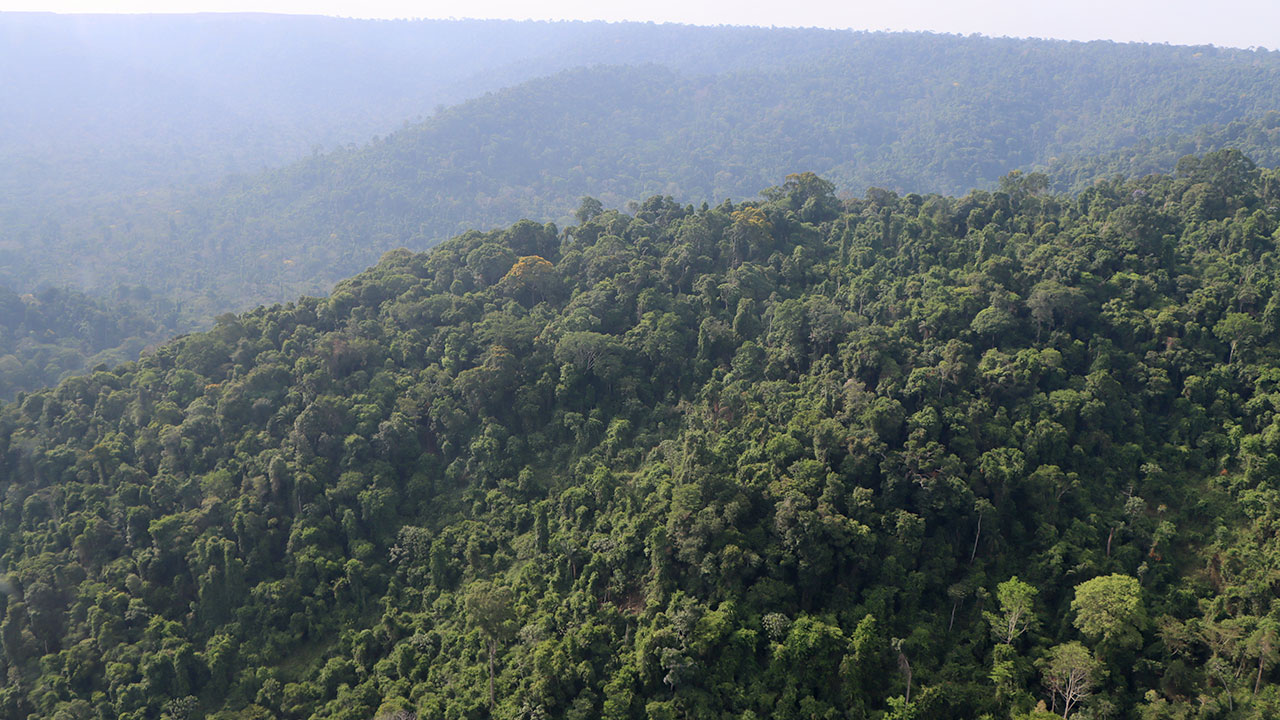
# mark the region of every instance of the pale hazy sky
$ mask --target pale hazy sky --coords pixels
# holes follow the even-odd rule
[[[821,2],[812,0],[636,0],[626,3],[588,0],[439,0],[424,2],[393,0],[0,0],[0,10],[42,10],[58,12],[160,12],[253,11],[372,18],[473,18],[633,20],[701,24],[808,26],[878,30],[924,30],[953,33],[1085,40],[1098,39],[1280,49],[1280,0],[854,0]]]

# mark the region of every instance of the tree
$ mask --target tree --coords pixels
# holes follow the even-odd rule
[[[979,312],[972,321],[970,327],[974,332],[986,339],[998,341],[1017,327],[1017,318],[1005,308],[999,307],[987,307]]]
[[[1023,685],[1019,665],[1017,653],[1011,645],[1002,643],[993,648],[992,661],[992,668],[988,676],[996,690],[996,698],[1006,700],[1021,690]]]
[[[1035,621],[1033,605],[1038,589],[1020,580],[1016,575],[997,586],[997,598],[1000,609],[999,613],[987,612],[983,614],[991,626],[994,636],[1003,643],[1011,645],[1014,640],[1030,628]]]
[[[574,214],[575,219],[580,223],[585,223],[600,215],[603,211],[603,206],[600,200],[589,196],[581,197],[580,205]]]
[[[513,597],[510,589],[487,581],[477,581],[468,588],[464,601],[468,617],[473,625],[480,630],[487,642],[489,679],[488,684],[489,705],[491,712],[496,703],[495,688],[495,672],[496,656],[499,644],[515,634],[515,620],[513,608]]]
[[[610,380],[624,369],[622,358],[625,351],[615,336],[589,331],[576,331],[563,334],[555,347],[554,356],[557,362],[573,364],[583,371],[592,373],[604,380]]]
[[[908,657],[905,652],[904,647],[905,638],[893,638],[890,645],[896,654],[898,667],[906,682],[906,689],[904,702],[909,705],[910,703],[913,675],[912,667]]]
[[[1092,579],[1077,585],[1071,608],[1076,614],[1074,625],[1086,636],[1099,640],[1102,644],[1124,647],[1132,647],[1141,644],[1141,631],[1147,621],[1142,601],[1140,585],[1136,579],[1127,575],[1113,574]]]
[[[555,284],[556,278],[553,264],[540,256],[521,256],[499,282],[500,288],[518,297],[527,298],[529,304],[533,304],[548,297]]]
[[[790,174],[786,176],[784,185],[780,188],[772,188],[761,193],[772,200],[783,202],[806,222],[818,222],[834,217],[839,211],[839,202],[835,195],[835,185],[812,172]]]
[[[746,206],[732,213],[732,224],[725,233],[731,244],[730,253],[735,267],[748,260],[763,254],[771,242],[771,223],[763,210],[752,206]]]
[[[469,253],[466,258],[467,265],[472,271],[479,282],[486,286],[494,284],[507,274],[517,260],[514,253],[504,245],[490,242],[481,245]]]
[[[1257,627],[1247,640],[1246,646],[1250,655],[1257,655],[1258,661],[1253,692],[1256,696],[1261,688],[1264,670],[1277,662],[1277,655],[1280,651],[1280,623],[1271,617],[1264,617],[1259,620]]]
[[[1081,310],[1081,306],[1085,301],[1085,295],[1076,288],[1066,286],[1054,280],[1044,280],[1035,285],[1026,302],[1033,318],[1041,325],[1053,329],[1058,321],[1069,321]]]
[[[1057,708],[1057,700],[1060,696],[1063,701],[1062,717],[1067,718],[1072,708],[1084,698],[1091,694],[1095,683],[1099,663],[1081,643],[1075,641],[1051,648],[1042,669],[1042,676],[1046,687],[1051,690],[1053,707]]]
[[[1257,178],[1258,172],[1257,165],[1237,148],[1227,148],[1197,156],[1189,155],[1182,158],[1177,162],[1176,173],[1193,181],[1210,184],[1225,195],[1237,195]]]
[[[1213,334],[1222,341],[1230,344],[1230,351],[1228,362],[1233,362],[1241,346],[1253,345],[1262,333],[1263,325],[1245,313],[1229,313],[1213,327]]]

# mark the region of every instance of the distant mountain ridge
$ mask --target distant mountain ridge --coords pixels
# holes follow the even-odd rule
[[[1091,156],[1213,124],[1255,119],[1280,106],[1280,54],[1206,48],[970,38],[916,34],[868,34],[738,29],[728,36],[772,38],[777,45],[752,47],[758,68],[696,75],[658,64],[575,68],[478,97],[368,144],[320,154],[262,174],[231,178],[213,189],[148,197],[65,217],[66,222],[28,227],[0,258],[0,278],[11,282],[52,259],[47,250],[56,247],[89,275],[112,266],[120,276],[181,300],[204,315],[299,294],[325,293],[332,283],[395,247],[423,248],[468,228],[490,228],[524,218],[564,221],[585,194],[617,207],[658,194],[716,203],[728,197],[749,197],[797,168],[817,172],[854,196],[875,185],[905,192],[964,192],[973,187],[990,187],[1007,171],[1050,163],[1053,158]],[[640,31],[716,35],[719,29],[657,28]],[[740,61],[747,50],[726,40]]]
[[[863,196],[868,188],[958,194],[991,186],[1012,169],[1045,169],[1059,190],[1086,188],[1099,177],[1172,170],[1181,154],[1235,146],[1267,166],[1277,161],[1274,111],[1280,107],[1280,53],[1211,48],[791,29],[590,23],[528,23],[476,21],[384,22],[269,16],[220,16],[111,18],[0,14],[0,67],[17,80],[0,85],[0,283],[19,292],[69,286],[110,301],[118,286],[144,287],[166,317],[157,328],[205,327],[219,313],[304,295],[321,295],[392,248],[427,249],[446,236],[531,219],[564,225],[584,195],[619,208],[657,196],[681,197],[696,205],[750,197],[796,170],[817,171],[846,196]],[[322,153],[326,139],[357,138],[394,126],[397,131]],[[430,102],[467,98],[416,122]],[[25,377],[58,377],[60,362]],[[82,347],[80,339],[52,337],[50,345]],[[299,32],[276,43],[286,27]]]
[[[673,25],[467,20],[386,21],[266,14],[140,15],[63,15],[0,12],[0,161],[0,190],[6,192],[55,192],[72,196],[213,180],[232,172],[253,172],[299,158],[318,148],[364,142],[449,105],[536,77],[585,64],[663,62],[669,66],[716,72],[752,66],[795,33],[804,33],[803,53],[814,53],[839,43],[844,34],[831,31],[775,31],[751,28],[700,28]]]

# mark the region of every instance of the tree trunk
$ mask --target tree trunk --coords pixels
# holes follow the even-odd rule
[[[1258,664],[1258,670],[1253,693],[1255,696],[1259,691],[1263,673],[1263,654],[1260,652]]]
[[[490,712],[491,716],[496,704],[495,695],[495,666],[496,644],[495,640],[490,640],[488,664],[489,676],[488,688]]]
[[[971,564],[973,563],[976,556],[976,551],[978,547],[980,537],[983,514],[979,513],[975,537],[969,562]]]

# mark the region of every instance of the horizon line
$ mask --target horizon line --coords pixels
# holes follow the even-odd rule
[[[281,10],[215,9],[191,10],[105,10],[89,12],[57,10],[0,9],[0,17],[8,15],[51,16],[62,18],[93,18],[198,17],[202,16],[304,18],[370,22],[487,22],[569,24],[645,25],[716,29],[804,30],[876,34],[912,34],[999,40],[1053,42],[1086,44],[1095,43],[1225,49],[1230,50],[1275,52],[1276,48],[1257,45],[1222,45],[1211,42],[1191,43],[1097,37],[1088,39],[1031,35],[1013,35],[976,31],[970,32],[941,30],[882,27],[878,28],[828,25],[795,25],[722,23],[712,24],[665,19],[536,17],[408,16],[363,16]]]

